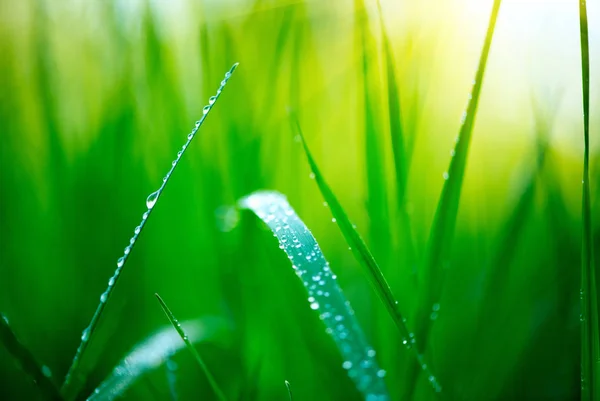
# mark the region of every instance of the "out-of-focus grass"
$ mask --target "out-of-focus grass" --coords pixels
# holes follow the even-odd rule
[[[236,60],[242,67],[177,170],[111,299],[85,361],[89,373],[82,396],[89,395],[132,347],[165,323],[152,294],[159,291],[183,319],[218,314],[234,321],[234,342],[201,343],[199,351],[217,381],[232,399],[286,399],[285,379],[294,384],[294,399],[350,399],[357,396],[332,343],[307,305],[303,288],[289,273],[288,262],[273,245],[269,234],[257,235],[256,222],[245,220],[228,232],[226,205],[259,188],[275,189],[285,194],[317,237],[327,259],[337,267],[338,280],[381,359],[392,395],[403,394],[411,356],[398,347],[399,337],[381,306],[370,298],[368,286],[313,183],[302,150],[290,134],[286,106],[296,110],[321,171],[377,258],[404,311],[419,307],[414,275],[422,266],[426,244],[453,142],[484,35],[491,1],[413,2],[382,1],[381,7],[393,65],[386,64],[376,2],[364,1],[372,47],[366,54],[357,52],[358,12],[352,2],[272,1],[139,2],[118,0],[101,2],[27,0],[0,3],[0,122],[0,307],[24,346],[61,381],[125,243],[144,209],[144,200],[160,183],[164,172],[221,75]],[[571,2],[503,1],[473,135],[438,314],[426,350],[448,399],[570,399],[579,397],[579,267],[581,263],[581,78],[577,6]],[[405,204],[414,242],[414,264],[403,255],[405,229],[394,220],[396,172],[387,118],[390,79],[385,67],[395,72],[407,154]],[[38,391],[4,348],[0,347],[0,396],[9,399],[37,399]],[[184,399],[210,393],[208,381],[199,378],[191,356],[178,353],[177,393]],[[536,160],[537,137],[529,94],[537,92],[539,105],[559,105],[552,119],[543,165]],[[592,105],[590,115],[590,203],[594,212],[599,201],[599,118]],[[135,384],[125,395],[130,398],[169,397],[169,384],[162,370]],[[588,4],[591,82],[598,82],[600,11]],[[365,78],[374,91],[368,90],[378,128],[365,123]],[[599,214],[591,212],[592,249],[598,249]],[[413,399],[434,397],[425,381],[418,383]],[[590,105],[600,102],[599,87],[591,84]],[[375,196],[382,205],[364,204]],[[389,226],[390,236],[375,228]],[[365,77],[364,61],[372,68]],[[367,137],[379,147],[367,147]]]

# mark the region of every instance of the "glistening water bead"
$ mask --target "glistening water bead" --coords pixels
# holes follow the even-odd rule
[[[385,371],[380,369],[375,358],[376,353],[369,344],[356,319],[353,311],[337,283],[336,278],[312,234],[292,209],[284,196],[276,192],[259,191],[240,200],[240,206],[251,210],[269,226],[280,242],[280,246],[293,262],[292,267],[303,283],[308,293],[308,303],[310,308],[318,312],[319,319],[325,324],[327,333],[332,336],[344,360],[342,366],[366,400],[388,401],[389,397],[384,381]]]
[[[187,136],[187,142],[182,146],[182,150],[177,153],[177,158],[173,161],[170,169],[162,180],[162,184],[159,189],[149,194],[146,200],[147,211],[142,216],[142,222],[134,229],[134,236],[130,238],[129,244],[124,250],[124,254],[117,261],[117,268],[109,281],[108,287],[105,292],[101,294],[100,302],[89,325],[84,331],[81,338],[81,342],[67,374],[63,386],[66,387],[70,385],[73,377],[73,373],[78,369],[81,357],[87,346],[91,333],[93,333],[106,304],[106,302],[110,296],[121,273],[124,265],[135,243],[158,199],[161,193],[179,162],[183,154],[199,129],[220,95],[232,74],[239,64],[235,63],[225,75],[215,95],[209,98],[209,104],[203,107],[201,119],[195,122],[194,128]]]

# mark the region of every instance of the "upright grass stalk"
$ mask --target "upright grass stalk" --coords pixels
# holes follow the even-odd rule
[[[598,306],[597,299],[595,270],[592,266],[592,233],[591,226],[592,220],[590,198],[589,169],[589,88],[590,84],[589,59],[589,44],[586,0],[580,0],[579,5],[580,27],[580,39],[582,80],[584,143],[584,151],[582,187],[582,255],[580,300],[581,306],[581,399],[588,401],[597,400],[600,395],[598,388],[600,384],[600,370],[598,366],[599,350]]]
[[[189,337],[184,330],[182,326],[173,314],[161,297],[156,293],[155,295],[159,302],[161,307],[171,323],[189,350],[207,378],[211,387],[219,400],[226,401],[227,399],[208,368],[198,352],[190,340]]]
[[[398,303],[392,291],[376,261],[368,248],[335,195],[323,177],[309,149],[296,116],[292,113],[292,128],[300,138],[312,173],[320,191],[331,211],[333,217],[355,257],[363,269],[375,292],[386,309],[400,333],[402,344],[413,351],[419,366],[427,376],[429,381],[436,392],[441,392],[441,386],[425,361],[422,354],[418,352],[415,346],[417,339],[414,333],[409,330]]]
[[[472,88],[468,98],[466,109],[461,118],[461,125],[455,146],[451,153],[452,157],[448,171],[442,176],[445,180],[437,207],[430,233],[428,248],[422,268],[419,273],[419,301],[417,306],[415,335],[419,340],[417,346],[420,353],[424,352],[427,346],[431,327],[434,319],[430,319],[433,311],[438,317],[440,308],[439,303],[444,283],[446,264],[450,252],[457,215],[463,181],[477,108],[488,57],[497,18],[502,0],[494,0],[490,16],[489,22]],[[411,398],[417,382],[416,377],[419,371],[414,365],[409,371],[408,382],[413,384],[407,397]]]
[[[8,319],[0,312],[0,340],[8,351],[20,365],[25,372],[39,388],[43,397],[48,400],[63,400],[56,385],[48,376],[36,361],[32,353],[20,342],[8,323]]]
[[[426,259],[420,273],[420,298],[418,306],[416,335],[420,340],[420,352],[426,347],[432,321],[430,317],[432,307],[438,303],[443,287],[446,263],[451,247],[465,171],[475,118],[485,70],[501,0],[494,0],[487,31],[472,89],[468,99],[467,106],[461,118],[461,125],[454,150],[448,171],[444,175],[445,180],[438,204],[430,234]]]
[[[176,168],[181,158],[217,101],[231,76],[239,64],[235,63],[225,75],[215,95],[210,97],[208,105],[204,106],[202,117],[196,122],[194,127],[187,137],[187,140],[182,147],[180,151],[177,152],[177,156],[158,189],[150,194],[146,200],[146,205],[147,209],[143,214],[141,222],[134,230],[134,234],[125,248],[124,253],[117,261],[117,268],[112,276],[109,280],[107,289],[100,295],[100,302],[88,327],[84,329],[81,337],[81,341],[61,389],[61,393],[66,400],[72,400],[77,396],[83,385],[85,378],[85,372],[81,371],[80,367],[81,361],[88,346],[91,338],[95,331],[106,306],[108,300],[112,294],[131,252],[149,217],[153,210],[155,205]]]
[[[287,255],[296,274],[303,283],[309,295],[308,300],[311,309],[319,312],[319,317],[326,326],[326,332],[333,338],[344,361],[342,365],[366,401],[388,401],[389,397],[383,378],[386,372],[378,367],[375,351],[369,344],[355,316],[350,304],[337,283],[336,276],[324,256],[316,240],[282,194],[269,191],[259,191],[242,198],[239,202],[240,207],[252,211],[267,224],[279,241],[280,247]]]

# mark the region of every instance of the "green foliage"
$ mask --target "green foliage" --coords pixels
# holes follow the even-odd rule
[[[422,365],[435,374],[445,399],[594,399],[598,376],[597,286],[598,260],[600,177],[595,101],[598,97],[597,11],[589,8],[578,22],[576,2],[554,2],[542,8],[525,2],[503,3],[483,81],[480,76],[462,127],[459,118],[487,32],[490,2],[459,0],[440,3],[393,1],[320,2],[279,0],[185,1],[76,1],[25,0],[0,3],[0,121],[0,311],[11,323],[3,326],[0,354],[0,399],[58,399],[56,387],[66,376],[118,260],[147,206],[144,200],[160,186],[166,170],[226,70],[237,60],[242,65],[176,169],[152,214],[152,224],[144,229],[94,327],[65,398],[78,399],[121,386],[114,374],[130,354],[164,328],[165,319],[152,294],[161,293],[182,321],[200,322],[207,331],[193,344],[228,399],[280,401],[291,397],[281,383],[291,381],[295,400],[357,400],[363,398],[344,368],[341,354],[306,300],[306,292],[261,222],[240,217],[230,205],[258,190],[273,190],[285,195],[316,238],[355,314],[355,319],[385,372],[391,400],[428,400],[437,398]],[[191,399],[215,395],[190,352],[170,354],[172,370],[152,364],[125,377],[134,378],[120,394],[123,399]],[[290,134],[288,106],[299,116],[310,156]],[[448,170],[448,154],[458,131],[461,135]],[[418,345],[408,350],[402,342],[407,337]],[[214,330],[231,321],[225,333]]]

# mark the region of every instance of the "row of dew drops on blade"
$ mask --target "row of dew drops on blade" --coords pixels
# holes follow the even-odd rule
[[[297,276],[301,279],[308,293],[308,301],[311,309],[319,312],[319,317],[325,324],[327,333],[332,336],[344,359],[342,366],[358,388],[369,401],[382,401],[390,399],[382,379],[386,374],[385,370],[379,368],[375,358],[376,352],[368,343],[365,336],[357,322],[350,304],[343,295],[337,283],[336,278],[318,245],[309,230],[298,217],[283,195],[270,192],[259,192],[242,199],[242,206],[252,210],[270,227],[279,241],[279,246],[287,255]]]
[[[135,227],[133,236],[130,238],[129,243],[125,248],[123,254],[117,261],[117,269],[109,280],[107,290],[101,294],[100,299],[101,304],[106,303],[121,273],[123,267],[148,218],[160,196],[168,181],[178,164],[182,156],[195,136],[210,111],[222,92],[232,74],[237,67],[239,63],[235,63],[226,74],[215,94],[209,98],[209,103],[203,107],[203,114],[201,118],[195,122],[195,126],[187,136],[187,140],[178,152],[176,157],[172,162],[171,167],[163,179],[160,188],[153,192],[147,197],[146,202],[147,210],[143,213],[141,223]],[[83,343],[87,342],[91,331],[90,326],[83,331],[81,339]]]
[[[435,376],[430,370],[424,359],[422,354],[417,353],[417,361],[426,375],[430,384],[436,392],[441,392],[442,388]],[[402,338],[402,344],[408,349],[416,349],[416,340],[413,332],[409,332],[409,338]],[[438,319],[440,308],[440,303],[433,303],[431,310],[430,319],[434,321]],[[313,180],[317,177],[312,171],[309,175],[309,179]],[[323,202],[323,206],[327,208],[329,207],[328,202]],[[332,217],[331,222],[337,223],[336,217]],[[356,230],[357,226],[353,223],[352,228]],[[301,138],[297,137],[296,140],[301,142]],[[444,173],[444,178],[447,179],[447,173]],[[450,154],[454,157],[454,149]],[[465,112],[463,115],[462,122],[464,122]],[[394,301],[397,306],[399,301]],[[406,323],[406,318],[403,318],[404,323]],[[284,248],[280,243],[280,248]],[[348,250],[352,250],[349,246]]]

